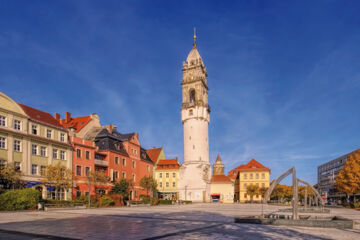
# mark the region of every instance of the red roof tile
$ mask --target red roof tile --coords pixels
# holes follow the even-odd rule
[[[162,149],[163,148],[154,148],[150,149],[147,149],[146,152],[150,159],[155,163],[157,162],[155,161],[157,161]]]
[[[66,128],[74,128],[76,132],[78,132],[90,122],[91,118],[90,116],[85,116],[81,117],[71,118],[69,122],[67,123],[63,122],[62,125],[63,126]]]
[[[57,121],[55,119],[52,115],[46,112],[36,109],[20,103],[18,103],[19,105],[29,117],[33,120],[47,124],[57,127],[63,128],[63,126]]]
[[[242,165],[241,165],[233,169],[228,173],[229,177],[231,176],[232,178],[235,177],[236,177],[237,173],[243,171],[270,171],[270,169],[264,166],[261,163],[257,162],[254,158],[247,163],[248,164]]]
[[[162,159],[164,160],[159,160],[157,165],[156,168],[159,169],[179,169],[180,167],[180,165],[178,161],[176,160],[178,159]]]
[[[232,182],[230,178],[224,175],[212,175],[211,182]]]

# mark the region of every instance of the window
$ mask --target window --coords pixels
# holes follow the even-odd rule
[[[136,163],[133,159],[132,163],[132,167],[135,168],[136,167]]]
[[[247,174],[246,173],[243,175],[244,179],[247,179]]]
[[[81,166],[76,166],[76,174],[77,176],[81,176]]]
[[[126,166],[126,159],[124,157],[122,160],[122,165],[125,166]]]
[[[76,198],[79,198],[81,195],[81,191],[77,190],[76,193]]]
[[[190,100],[189,98],[190,102],[189,100],[190,103],[194,103],[196,99],[195,92],[194,88],[193,90],[192,88],[190,91]]]
[[[247,198],[247,193],[244,193],[244,198]]]
[[[65,142],[65,134],[64,133],[60,133],[60,140],[61,142]]]
[[[174,172],[172,175],[173,179],[174,178],[176,177],[176,173]]]
[[[66,151],[61,150],[60,153],[60,158],[61,160],[65,160],[66,159],[65,155],[66,157],[65,152]]]
[[[256,186],[259,186],[259,183],[256,183]]]
[[[50,138],[51,140],[52,136],[52,130],[48,129],[47,130],[46,134],[47,138]]]
[[[40,166],[40,172],[41,176],[44,176],[45,175],[46,167],[44,166]]]
[[[37,145],[33,144],[32,145],[32,153],[33,155],[37,155]]]
[[[6,118],[5,117],[0,115],[0,126],[4,126],[5,128],[6,124]]]
[[[265,179],[265,173],[262,173],[262,174],[261,178],[264,179]]]
[[[147,165],[147,172],[150,172],[150,167],[151,166]]]
[[[172,182],[172,187],[175,187],[176,185],[176,183],[174,182]]]
[[[122,172],[122,178],[125,179],[126,177],[126,172]]]
[[[166,187],[169,187],[169,182],[166,182]]]
[[[250,173],[250,179],[253,179],[253,175],[254,174]]]
[[[34,164],[32,164],[32,175],[37,175],[37,168],[38,166]]]
[[[0,137],[0,149],[5,149],[6,147],[6,139],[4,137]]]
[[[166,173],[166,178],[169,178],[169,173]]]
[[[264,188],[265,186],[264,182],[263,184],[262,182],[261,187]]]
[[[0,160],[0,169],[4,167],[5,167],[6,163],[6,160]]]
[[[247,184],[245,182],[244,185],[243,185],[245,189],[247,188]]]
[[[256,173],[256,179],[259,179],[259,175],[260,174]]]
[[[19,152],[21,151],[21,142],[18,140],[14,140],[14,151]]]
[[[189,116],[192,116],[193,114],[193,110],[191,110],[193,109],[189,110]]]
[[[136,189],[135,191],[134,194],[135,192],[135,196],[136,198],[138,194]]]
[[[37,129],[37,125],[32,125],[32,134],[37,135],[38,131]]]
[[[81,149],[76,149],[76,154],[77,158],[81,158]]]
[[[159,178],[162,178],[162,173],[159,173]]]
[[[40,155],[44,157],[48,154],[45,153],[47,152],[46,149],[47,151],[46,147],[42,146],[40,148]]]
[[[21,122],[18,120],[14,120],[14,129],[17,130],[21,130]]]
[[[88,176],[90,172],[90,167],[85,167],[85,176]]]
[[[90,152],[89,151],[85,151],[85,157],[88,161],[90,158]]]
[[[119,163],[119,157],[115,157],[114,159],[114,163],[118,165]]]
[[[135,181],[135,176],[136,178],[135,174],[132,174],[132,179],[134,183]]]
[[[260,197],[258,196],[260,195],[256,194],[256,198]]]
[[[14,165],[15,171],[19,172],[21,169],[21,163],[19,162],[14,162]]]
[[[118,171],[114,171],[113,174],[113,179],[115,182],[117,178],[118,180]]]
[[[56,159],[58,158],[58,150],[57,149],[53,149],[53,158]]]
[[[159,187],[162,187],[162,182],[159,182]]]

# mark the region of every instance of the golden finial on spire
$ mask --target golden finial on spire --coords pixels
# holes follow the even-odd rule
[[[196,48],[196,37],[197,39],[196,34],[196,27],[194,27],[194,33],[193,38],[194,40],[193,47]]]

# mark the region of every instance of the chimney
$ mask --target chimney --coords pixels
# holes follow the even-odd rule
[[[111,124],[109,124],[108,126],[107,124],[107,129],[109,133],[112,133],[114,128],[115,127]]]
[[[54,115],[55,121],[56,119],[59,123],[60,119],[60,114],[59,113],[55,113]]]
[[[71,113],[67,112],[65,112],[65,123],[69,123],[71,119]]]

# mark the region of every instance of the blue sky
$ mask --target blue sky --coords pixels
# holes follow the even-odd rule
[[[294,165],[300,178],[316,183],[318,165],[349,152],[359,147],[360,61],[360,3],[356,1],[0,1],[0,90],[20,102],[52,113],[70,111],[75,117],[95,113],[99,114],[102,124],[114,123],[121,132],[138,132],[143,147],[163,146],[167,157],[177,157],[183,162],[183,135],[180,117],[181,95],[182,63],[191,49],[193,26],[197,27],[199,51],[208,70],[209,102],[211,106],[210,141],[210,157],[212,164],[219,152],[222,157],[227,171],[254,158],[272,169],[272,178]]]

